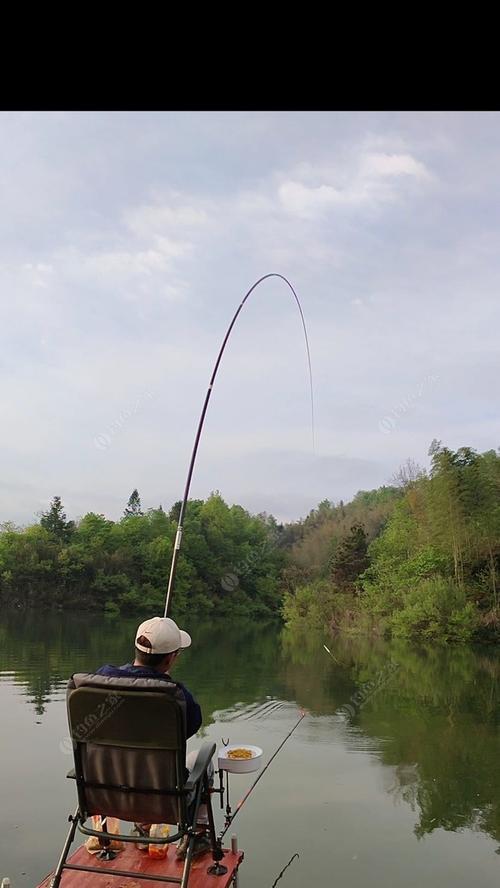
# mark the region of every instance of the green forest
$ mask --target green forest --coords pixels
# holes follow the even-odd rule
[[[228,506],[217,491],[205,500],[190,500],[187,509],[174,598],[173,617],[185,614],[282,618],[291,628],[305,626],[340,632],[456,642],[500,640],[500,453],[493,450],[480,454],[465,446],[453,452],[435,440],[429,449],[430,467],[426,472],[409,459],[388,485],[372,491],[361,491],[348,503],[324,500],[302,520],[283,525],[267,514],[251,515],[239,505]],[[133,490],[119,522],[92,512],[77,520],[68,520],[58,495],[35,524],[21,529],[8,522],[0,526],[0,601],[3,607],[104,611],[107,615],[162,612],[180,502],[167,511],[160,507],[143,510],[138,490]]]

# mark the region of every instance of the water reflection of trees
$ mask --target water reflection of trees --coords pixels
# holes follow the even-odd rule
[[[133,642],[137,619],[58,613],[23,612],[5,612],[0,623],[0,672],[6,672],[34,707],[37,714],[42,715],[51,699],[64,693],[69,676],[76,672],[93,671],[104,663],[123,664],[133,658]],[[264,701],[269,696],[280,696],[284,689],[276,673],[279,632],[277,626],[239,620],[236,627],[233,621],[219,621],[199,624],[193,630],[193,647],[182,653],[174,674],[193,689],[202,707],[205,724],[211,724],[213,713],[230,709],[238,702],[249,703]]]
[[[45,615],[34,611],[5,611],[0,622],[0,672],[8,672],[14,682],[22,688],[22,692],[33,705],[37,714],[42,715],[50,700],[64,689],[70,674],[80,671],[88,671],[102,664],[102,647],[108,648],[111,662],[116,657],[120,663],[128,642],[127,633],[134,630],[126,626],[125,621],[94,620],[87,615],[50,613]]]
[[[336,715],[345,743],[359,744],[360,737],[368,737],[381,762],[392,767],[393,781],[386,789],[395,799],[409,804],[418,815],[416,834],[423,837],[438,828],[455,831],[466,827],[488,833],[500,842],[499,663],[496,651],[437,647],[417,649],[375,638],[339,638],[330,646],[337,663],[323,650],[323,637],[306,633],[292,633],[251,621],[234,623],[216,621],[193,628],[193,647],[181,657],[176,674],[198,695],[207,725],[217,718],[237,714],[240,703],[248,707],[265,707],[270,699],[297,701],[314,715]],[[62,696],[68,677],[76,671],[92,671],[104,662],[124,663],[131,658],[135,619],[23,612],[3,615],[0,624],[0,670],[8,674],[40,715],[52,698]],[[370,681],[375,689],[361,704],[351,705],[352,718],[340,713]],[[397,669],[387,670],[389,662],[399,664]]]
[[[378,749],[378,755],[382,762],[393,767],[394,781],[388,790],[396,800],[404,800],[419,816],[415,831],[419,838],[439,828],[452,831],[468,828],[485,832],[500,841],[499,677],[500,667],[497,651],[490,649],[475,650],[468,647],[448,649],[439,646],[418,649],[377,639],[355,639],[344,637],[329,645],[333,654],[342,665],[334,662],[323,649],[321,637],[302,636],[285,631],[282,639],[288,662],[287,678],[299,701],[317,714],[333,714],[352,699],[359,687],[370,681],[377,686],[377,678],[384,669],[384,682],[360,707],[354,706],[350,726],[372,738],[384,738]],[[312,668],[318,678],[313,686],[308,675]],[[387,662],[398,663],[398,669],[387,671]]]

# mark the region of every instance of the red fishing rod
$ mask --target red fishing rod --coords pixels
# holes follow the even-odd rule
[[[291,283],[283,275],[276,273],[271,273],[265,275],[255,282],[246,294],[237,309],[226,332],[214,366],[203,405],[198,425],[191,456],[183,498],[180,509],[172,557],[165,605],[164,616],[168,616],[176,573],[178,557],[181,545],[184,519],[196,457],[208,406],[215,380],[225,348],[237,319],[245,303],[257,286],[265,280],[275,277],[281,279],[289,288],[293,295],[299,310],[303,329],[307,354],[310,387],[311,409],[312,443],[314,449],[314,404],[311,362],[307,330],[304,316],[300,302],[296,292]]]

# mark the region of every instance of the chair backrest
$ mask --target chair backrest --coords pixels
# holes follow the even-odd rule
[[[86,817],[93,814],[113,816],[127,821],[148,822],[185,823],[187,814],[186,794],[183,788],[187,774],[185,766],[186,744],[186,711],[184,694],[175,683],[163,680],[107,677],[89,674],[75,674],[70,681],[67,693],[68,722],[73,745],[78,796],[81,813]]]

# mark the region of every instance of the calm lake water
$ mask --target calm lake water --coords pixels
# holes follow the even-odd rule
[[[278,887],[337,886],[344,888],[461,888],[498,886],[500,875],[499,659],[497,649],[414,649],[377,640],[332,641],[313,635],[293,636],[275,626],[247,622],[203,624],[187,621],[194,646],[180,658],[175,672],[198,697],[204,712],[203,736],[220,743],[221,738],[260,745],[268,759],[299,717],[301,706],[309,713],[276,758],[233,825],[247,856],[241,870],[240,888],[269,888],[295,851],[300,855],[285,873]],[[122,663],[129,660],[136,621],[63,614],[4,614],[0,619],[1,758],[0,763],[0,877],[10,875],[13,888],[34,887],[56,863],[67,827],[67,816],[75,807],[74,784],[64,778],[72,763],[68,750],[64,696],[67,678],[74,671],[91,671],[105,662]],[[232,802],[236,803],[250,783],[250,777],[232,777]],[[323,649],[323,641],[331,648],[334,659]]]

